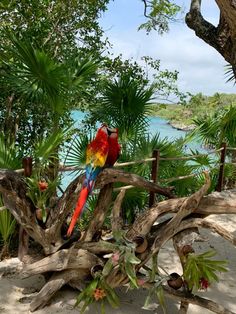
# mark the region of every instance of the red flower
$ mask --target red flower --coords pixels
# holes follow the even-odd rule
[[[105,291],[103,289],[99,288],[97,288],[96,290],[95,288],[93,295],[96,301],[97,301],[104,298],[106,295]]]
[[[48,183],[44,181],[40,181],[39,180],[38,185],[40,191],[45,191],[48,187]]]
[[[116,266],[118,264],[120,256],[119,252],[115,252],[114,254],[113,252],[112,258],[111,256],[113,266]]]
[[[207,289],[209,286],[209,281],[207,279],[203,278],[201,278],[200,281],[200,287],[201,285],[200,289],[204,290],[208,290]]]
[[[146,282],[146,280],[141,278],[137,279],[137,282],[138,286],[143,286]]]

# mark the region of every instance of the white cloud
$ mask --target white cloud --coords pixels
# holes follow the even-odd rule
[[[193,93],[201,92],[207,95],[211,95],[217,92],[236,93],[235,87],[229,83],[226,84],[226,79],[224,75],[224,66],[226,62],[220,54],[214,49],[198,38],[192,30],[188,29],[184,23],[172,24],[170,32],[161,36],[154,32],[147,36],[144,31],[138,31],[134,26],[130,28],[127,20],[123,20],[121,28],[117,25],[107,31],[107,35],[112,44],[115,55],[122,53],[125,59],[133,57],[138,62],[143,55],[148,55],[161,60],[161,67],[171,70],[179,70],[179,86],[184,91],[189,91]],[[217,15],[208,13],[213,11],[206,7],[206,11],[213,21],[217,21]],[[128,25],[125,28],[123,24]]]

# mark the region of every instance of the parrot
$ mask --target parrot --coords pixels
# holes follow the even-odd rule
[[[69,237],[73,231],[75,225],[78,218],[82,213],[86,203],[88,197],[91,193],[94,187],[95,181],[98,175],[102,170],[105,165],[107,158],[109,150],[108,133],[107,124],[101,124],[103,125],[99,128],[95,137],[87,147],[86,152],[86,168],[85,179],[82,186],[72,218],[69,227],[67,231],[67,237]]]
[[[118,142],[118,128],[107,128],[108,132],[108,141],[109,147],[108,154],[106,160],[105,166],[109,167],[113,166],[119,157],[120,152],[121,148]]]

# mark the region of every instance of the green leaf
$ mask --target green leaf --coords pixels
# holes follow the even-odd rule
[[[120,302],[118,297],[114,290],[115,289],[113,289],[107,284],[105,280],[104,279],[101,283],[102,288],[103,287],[107,294],[106,296],[109,302],[113,308],[116,308],[120,306]]]
[[[5,209],[0,211],[0,234],[2,238],[4,243],[10,242],[10,238],[13,233],[15,229],[16,223],[16,221],[9,210],[7,209]],[[0,206],[2,205],[1,198],[0,200]]]
[[[164,314],[167,314],[166,303],[165,304],[164,292],[162,286],[159,286],[156,290],[157,297],[160,304],[162,308]]]
[[[83,314],[85,311],[88,305],[92,303],[93,302],[93,298],[88,298],[84,300],[84,303],[80,311],[80,314]]]
[[[198,258],[204,258],[204,259],[212,257],[216,255],[217,253],[217,252],[213,250],[210,250],[208,251],[198,255]]]
[[[104,266],[103,270],[102,271],[102,275],[105,277],[110,273],[114,266],[110,257],[109,259]]]
[[[145,309],[149,309],[149,305],[151,301],[151,294],[149,293],[145,300],[145,302],[142,308]]]
[[[136,265],[140,263],[141,262],[140,259],[137,258],[134,254],[135,253],[126,253],[125,256],[125,261],[130,263],[131,264]]]
[[[97,287],[99,282],[99,278],[95,278],[95,280],[94,278],[92,282],[90,282],[90,283],[85,289],[87,295],[92,295],[92,294]]]
[[[75,306],[79,305],[81,301],[85,299],[86,295],[86,292],[83,290],[84,291],[80,292],[79,296],[78,296],[76,301]]]
[[[101,302],[101,314],[105,314],[105,304],[103,299]]]
[[[129,262],[125,262],[125,269],[126,273],[128,276],[130,280],[136,289],[137,288],[138,288],[137,280],[135,271],[133,266]]]

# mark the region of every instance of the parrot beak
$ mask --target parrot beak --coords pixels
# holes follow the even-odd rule
[[[117,133],[117,129],[115,128],[111,128],[107,127],[108,136],[109,136],[113,133]]]

